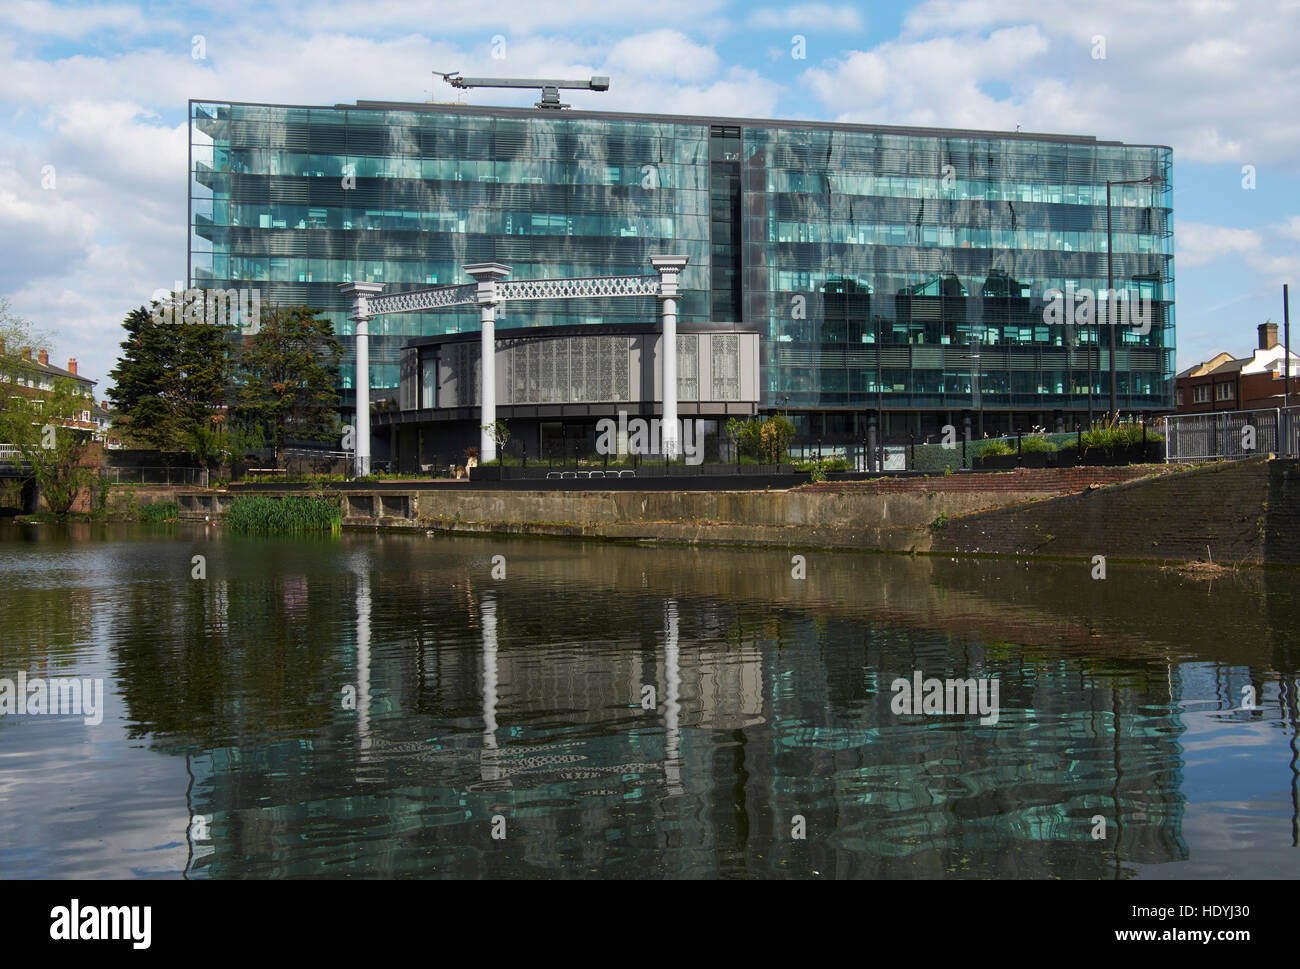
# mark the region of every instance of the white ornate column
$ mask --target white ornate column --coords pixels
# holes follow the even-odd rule
[[[501,300],[496,283],[510,273],[510,267],[497,263],[483,263],[463,266],[464,271],[475,280],[478,286],[477,301],[480,308],[481,330],[480,375],[480,463],[496,459],[496,442],[491,429],[496,420],[495,351],[495,307]]]
[[[662,393],[661,448],[670,459],[680,455],[680,442],[678,438],[677,401],[677,341],[676,337],[678,282],[678,276],[689,260],[686,255],[651,256],[652,265],[660,275],[660,297],[662,309],[662,363],[661,367]]]
[[[355,338],[356,372],[354,384],[356,402],[355,431],[356,443],[354,471],[358,477],[370,474],[370,458],[371,454],[369,400],[368,322],[369,317],[368,298],[382,292],[383,284],[364,282],[351,282],[338,285],[340,292],[353,297],[354,302],[352,319],[355,323]]]

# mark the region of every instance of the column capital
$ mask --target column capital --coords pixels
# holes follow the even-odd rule
[[[477,298],[480,306],[486,306],[495,305],[501,301],[495,284],[511,273],[511,267],[506,265],[494,262],[487,263],[468,264],[463,267],[464,272],[478,283]]]
[[[352,297],[354,302],[354,314],[349,318],[357,322],[359,326],[363,326],[369,318],[368,305],[368,299],[381,293],[384,287],[382,283],[377,283],[361,281],[355,281],[339,284],[337,288],[343,295]]]
[[[655,255],[650,257],[651,264],[660,276],[660,298],[675,298],[678,294],[677,288],[678,274],[685,268],[689,257],[685,255]]]
[[[385,284],[361,281],[355,281],[338,284],[338,290],[344,295],[374,295],[383,291],[384,285]]]

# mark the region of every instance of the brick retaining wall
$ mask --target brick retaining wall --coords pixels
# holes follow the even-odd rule
[[[1218,562],[1300,564],[1300,543],[1295,532],[1300,523],[1300,484],[1295,461],[1274,461],[1263,458],[1206,465],[1095,490],[1089,490],[1019,506],[950,517],[945,526],[935,530],[931,550],[937,552],[1088,557],[1099,555],[1118,558],[1187,561],[1207,556]]]

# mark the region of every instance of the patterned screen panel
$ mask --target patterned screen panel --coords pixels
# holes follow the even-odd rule
[[[499,402],[504,405],[612,402],[630,401],[631,397],[630,372],[631,339],[626,337],[603,337],[571,337],[525,341],[512,346],[498,347],[498,358],[504,362],[504,392]]]
[[[677,339],[677,391],[679,400],[695,401],[699,399],[699,336],[695,334],[678,334]]]
[[[740,359],[740,336],[719,334],[711,336],[712,384],[712,401],[738,401],[740,397],[740,381],[739,377]]]

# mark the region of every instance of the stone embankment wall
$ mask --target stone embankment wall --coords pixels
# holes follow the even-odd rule
[[[1018,469],[1001,472],[974,473],[920,477],[899,477],[840,482],[826,481],[801,487],[800,492],[866,494],[925,493],[933,491],[945,494],[972,493],[1024,493],[1061,495],[1087,490],[1095,485],[1106,486],[1175,471],[1176,467],[1167,465],[1138,465],[1140,466],[1049,469]]]
[[[345,525],[412,528],[457,533],[540,535],[651,541],[966,554],[1035,555],[1088,558],[1100,554],[1121,559],[1183,561],[1210,556],[1217,562],[1300,564],[1300,477],[1295,460],[1260,459],[1189,468],[1165,466],[1047,469],[847,482],[828,481],[788,491],[496,491],[476,488],[388,490],[358,488],[341,491]],[[183,518],[220,517],[238,492],[190,491],[179,496]]]
[[[348,489],[341,492],[345,524],[419,528],[457,532],[549,535],[622,539],[912,551],[927,551],[932,537],[931,524],[939,519],[1047,498],[1094,484],[1153,472],[1133,469],[1023,471],[870,482],[830,482],[788,491],[634,491],[578,490],[497,491],[484,489]],[[221,516],[237,492],[191,492],[180,497],[184,517]]]

